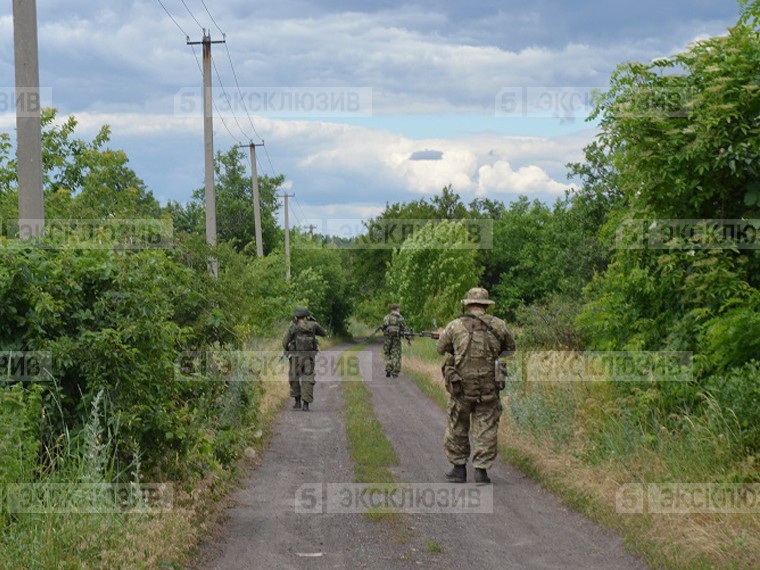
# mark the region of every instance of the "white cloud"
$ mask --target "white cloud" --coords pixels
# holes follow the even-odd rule
[[[463,117],[468,112],[495,118],[493,130],[508,130],[494,115],[497,94],[504,87],[604,86],[614,65],[631,59],[649,61],[698,36],[722,32],[724,24],[716,20],[688,21],[678,15],[679,25],[642,20],[625,22],[626,29],[605,29],[605,40],[597,40],[593,32],[605,23],[582,17],[587,26],[547,39],[547,30],[563,30],[562,15],[507,2],[493,15],[488,7],[441,1],[433,10],[421,5],[361,8],[344,1],[284,0],[273,5],[253,5],[249,0],[229,0],[223,3],[207,3],[226,33],[241,86],[367,87],[373,90],[373,118],[360,127],[320,120],[279,120],[270,116],[254,116],[256,128],[274,157],[274,167],[286,174],[302,203],[331,204],[333,215],[356,215],[385,201],[430,195],[449,183],[463,195],[502,198],[524,193],[550,198],[564,190],[564,164],[576,160],[593,133],[580,124],[575,135],[562,137],[514,136],[477,132],[435,137],[423,128],[394,133],[407,114]],[[154,0],[94,3],[90,0],[39,0],[41,79],[53,88],[53,103],[64,114],[74,113],[80,124],[79,136],[92,136],[104,124],[111,124],[115,144],[127,145],[135,170],[163,196],[187,200],[191,187],[202,183],[202,118],[184,117],[174,112],[174,96],[184,87],[197,87],[201,80],[196,62],[181,33]],[[12,78],[11,0],[0,0],[0,71]],[[213,47],[217,68],[228,91],[235,87],[224,46]],[[181,26],[198,41],[201,31],[177,1],[167,4]],[[258,139],[240,113],[243,134],[231,118],[227,123],[238,140]],[[229,148],[234,142],[217,119],[217,149]],[[413,153],[429,148],[442,152],[440,160],[409,160]],[[197,1],[188,3],[204,25],[216,31]],[[0,128],[15,129],[15,116],[0,114]],[[565,16],[578,16],[578,8],[567,4]],[[349,206],[337,204],[340,193]]]
[[[545,171],[535,165],[525,166],[515,170],[511,167],[510,163],[504,160],[499,160],[494,163],[481,166],[478,172],[478,188],[477,193],[482,196],[504,193],[514,196],[525,194],[549,194],[561,196],[570,185],[560,183],[550,178]]]

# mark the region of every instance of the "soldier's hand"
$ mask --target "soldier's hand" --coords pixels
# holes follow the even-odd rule
[[[463,393],[463,387],[461,381],[454,381],[450,383],[450,392],[452,396],[457,397],[461,396]]]
[[[504,380],[500,380],[496,382],[497,392],[500,392],[505,389],[506,385],[506,383]]]

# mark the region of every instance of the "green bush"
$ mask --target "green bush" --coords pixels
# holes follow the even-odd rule
[[[739,427],[742,443],[750,453],[760,453],[760,361],[754,360],[739,367],[735,368],[723,374],[710,377],[706,382],[706,388],[723,408],[731,411],[735,414]]]

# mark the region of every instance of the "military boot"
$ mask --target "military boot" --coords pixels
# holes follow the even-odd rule
[[[475,468],[475,483],[482,483],[487,484],[492,483],[487,473],[487,470],[483,468]]]
[[[450,471],[446,473],[446,477],[450,482],[459,483],[465,483],[467,478],[466,465],[453,465],[453,467]]]
[[[302,408],[301,399],[300,397],[295,397],[295,402],[293,406],[293,409],[300,409]]]
[[[304,412],[308,412],[309,410],[309,403],[304,401],[303,404],[303,410]]]

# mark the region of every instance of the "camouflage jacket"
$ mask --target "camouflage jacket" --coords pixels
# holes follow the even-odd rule
[[[384,317],[382,328],[384,336],[388,338],[399,338],[406,330],[405,320],[401,314],[396,312],[392,312]]]
[[[496,377],[496,363],[500,355],[515,351],[514,339],[503,321],[482,311],[477,311],[460,316],[446,326],[437,343],[437,353],[447,356],[443,369],[445,377],[449,380],[452,375],[461,378],[464,393],[462,397],[467,400],[480,401],[492,401],[497,398]]]
[[[327,336],[326,331],[315,320],[294,319],[291,323],[283,339],[282,345],[283,349],[286,353],[299,352],[318,352],[318,347],[317,336]]]

